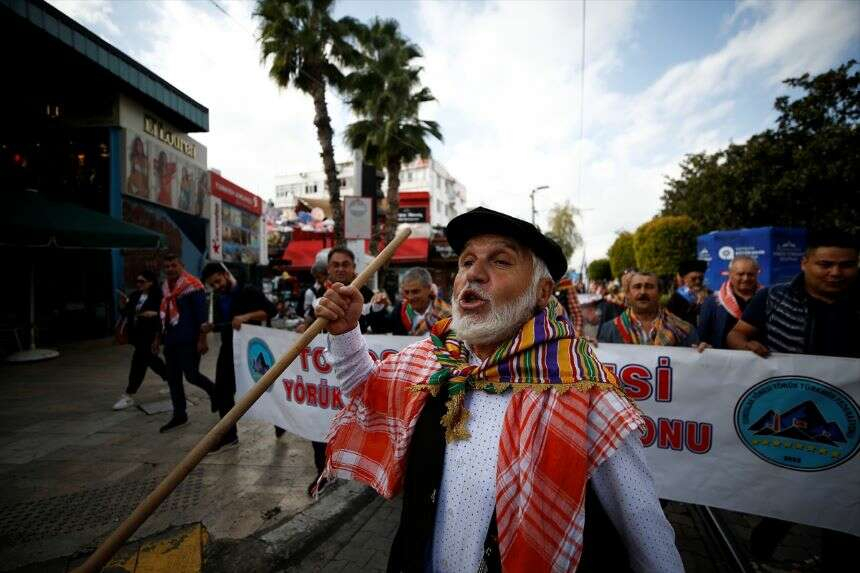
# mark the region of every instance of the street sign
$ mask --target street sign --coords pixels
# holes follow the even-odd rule
[[[346,239],[371,239],[372,223],[372,214],[373,202],[371,198],[363,197],[346,197],[344,200],[344,235]]]

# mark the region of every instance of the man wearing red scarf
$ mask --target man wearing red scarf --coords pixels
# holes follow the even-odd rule
[[[742,255],[734,258],[729,265],[729,278],[723,283],[718,291],[704,301],[701,308],[698,325],[698,332],[700,340],[709,344],[715,348],[727,348],[726,337],[738,321],[751,298],[761,287],[758,281],[759,265],[752,257]]]
[[[160,310],[163,333],[154,343],[153,353],[157,353],[159,343],[163,342],[168,382],[173,408],[173,416],[159,431],[164,433],[187,423],[186,401],[182,379],[183,374],[188,382],[203,389],[209,396],[213,413],[217,410],[214,383],[198,371],[201,355],[208,351],[206,334],[201,332],[201,326],[207,322],[208,315],[203,284],[195,277],[186,271],[179,257],[174,254],[167,254],[164,261],[165,280],[162,285],[162,300]]]
[[[374,362],[357,327],[363,300],[354,288],[334,283],[318,305],[317,315],[329,319],[329,348],[342,390],[352,396],[349,405],[337,415],[330,430],[326,476],[363,480],[387,498],[403,492],[403,511],[389,560],[388,571],[475,572],[484,561],[489,571],[529,572],[556,571],[682,571],[672,529],[661,511],[639,438],[642,420],[639,411],[625,396],[614,375],[599,362],[586,341],[578,336],[552,294],[554,282],[565,273],[568,264],[559,246],[530,223],[481,207],[452,220],[446,231],[449,242],[460,257],[453,290],[452,317],[435,323],[429,337],[380,362]]]

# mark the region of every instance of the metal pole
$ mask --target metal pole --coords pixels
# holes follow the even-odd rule
[[[530,195],[531,200],[532,218],[531,223],[536,226],[536,218],[535,197],[535,193],[540,190],[544,190],[550,187],[546,185],[541,185],[531,190]]]
[[[312,340],[318,334],[327,326],[328,320],[318,317],[302,335],[299,339],[236,404],[197,444],[131,514],[97,549],[74,573],[93,573],[101,569],[121,546],[146,520],[195,467],[221,438],[274,382]],[[351,286],[359,288],[392,257],[397,248],[411,235],[411,229],[405,228],[398,233],[390,244],[352,281]]]
[[[35,280],[36,276],[35,269],[36,267],[35,256],[31,262],[30,277],[30,301],[29,299],[30,307],[30,330],[31,338],[30,351],[36,351],[36,328],[35,305]]]

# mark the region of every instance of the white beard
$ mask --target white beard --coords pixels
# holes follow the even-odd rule
[[[535,311],[539,282],[534,280],[532,285],[518,298],[504,305],[498,306],[490,295],[479,286],[473,283],[466,285],[463,290],[468,288],[481,294],[483,298],[487,299],[490,306],[488,313],[482,316],[461,313],[459,302],[455,300],[452,306],[452,327],[459,338],[471,346],[503,342],[516,334],[525,322],[532,318]]]

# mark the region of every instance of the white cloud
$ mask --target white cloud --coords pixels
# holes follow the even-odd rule
[[[102,30],[106,33],[107,36],[113,38],[119,35],[119,30],[112,18],[113,8],[113,3],[108,0],[48,0],[54,6],[85,26]]]
[[[469,204],[490,206],[524,218],[530,218],[529,190],[541,184],[551,188],[537,193],[540,223],[553,204],[568,199],[584,208],[584,233],[589,258],[603,255],[619,229],[632,230],[658,212],[665,175],[677,176],[679,160],[687,153],[716,150],[731,141],[741,142],[765,122],[741,123],[736,116],[749,112],[749,92],[769,99],[759,103],[764,118],[785,77],[820,72],[840,62],[836,59],[860,38],[860,2],[741,2],[722,26],[718,50],[670,67],[637,93],[620,93],[609,86],[625,73],[625,54],[642,50],[636,31],[645,10],[634,2],[588,2],[587,17],[584,141],[580,141],[581,3],[490,1],[482,3],[425,1],[414,4],[420,29],[406,31],[425,51],[423,79],[439,100],[422,114],[440,121],[447,143],[433,146],[437,157],[467,187]],[[124,29],[116,41],[144,64],[210,109],[210,133],[198,136],[209,148],[209,164],[237,183],[270,198],[275,174],[321,168],[311,97],[291,89],[279,90],[260,63],[251,3],[220,2],[231,14],[229,18],[205,2],[152,2],[138,29]],[[98,1],[59,2],[60,8],[104,34],[120,34],[111,9],[128,5]],[[334,122],[337,160],[349,158],[342,143],[343,128],[350,119],[347,109],[329,93],[329,112]],[[582,165],[581,199],[578,185]]]
[[[584,208],[584,233],[589,258],[603,255],[619,229],[632,230],[658,212],[665,176],[678,176],[678,163],[686,153],[716,150],[731,141],[744,141],[750,129],[734,120],[739,99],[751,90],[764,90],[776,96],[781,79],[808,71],[814,73],[832,66],[841,52],[859,37],[860,4],[847,2],[771,3],[743,2],[726,25],[722,47],[700,59],[687,61],[670,68],[638,94],[622,95],[607,87],[614,74],[624,74],[624,49],[635,49],[636,4],[588,3],[585,98],[585,142],[579,142],[579,108],[581,3],[491,2],[483,5],[426,2],[421,5],[426,66],[425,79],[440,99],[439,118],[450,142],[437,155],[468,188],[470,203],[487,205],[524,218],[530,217],[529,189],[547,183],[552,189],[539,195],[540,223],[553,203],[568,199]],[[581,201],[577,190],[580,164],[584,169]]]

